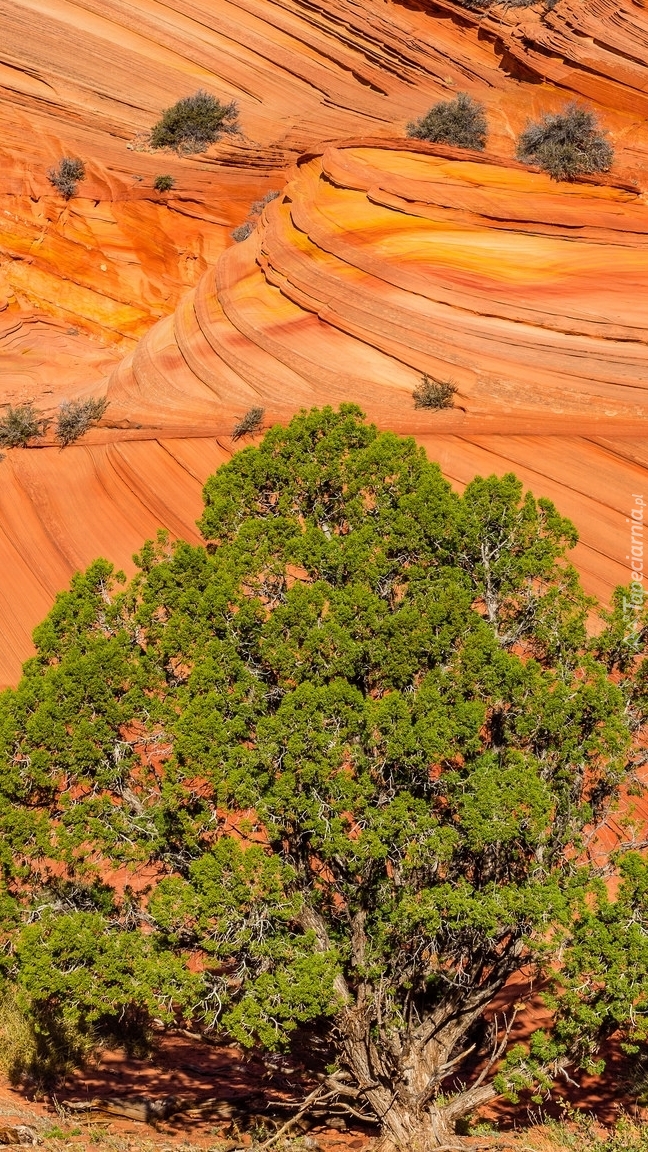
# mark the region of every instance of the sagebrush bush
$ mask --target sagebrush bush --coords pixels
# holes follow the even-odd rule
[[[279,191],[272,191],[265,194],[260,200],[253,202],[250,208],[249,216],[259,216],[263,210],[264,207],[279,197],[280,193]]]
[[[241,242],[249,237],[253,230],[253,223],[249,221],[246,221],[232,230],[231,236],[237,243]]]
[[[173,176],[167,174],[163,174],[156,177],[154,181],[153,186],[156,191],[163,192],[169,191],[174,187],[176,182]]]
[[[0,446],[9,448],[26,447],[29,442],[42,436],[51,422],[43,417],[29,402],[28,404],[13,406],[9,405],[4,414],[0,419]]]
[[[180,100],[174,105],[164,111],[160,120],[153,128],[150,139],[151,146],[156,149],[170,147],[187,153],[203,151],[224,133],[232,133],[238,131],[238,109],[235,102],[224,104],[211,94],[202,89],[194,94]]]
[[[613,161],[613,150],[605,133],[601,131],[593,113],[571,102],[560,113],[544,115],[539,121],[529,124],[518,138],[516,156],[522,162],[537,164],[555,180],[572,180],[579,175],[608,171]]]
[[[274,200],[280,195],[280,191],[271,191],[266,194],[259,200],[252,203],[249,211],[248,218],[240,225],[235,228],[231,233],[232,238],[237,242],[245,240],[252,233],[261,214],[265,206]]]
[[[450,408],[454,406],[454,397],[458,390],[456,385],[450,380],[442,381],[424,373],[421,384],[412,393],[416,408],[439,409]]]
[[[50,182],[66,200],[72,198],[77,192],[78,183],[85,178],[85,165],[79,158],[63,157],[59,162],[58,166],[49,170],[47,175]]]
[[[234,442],[246,434],[250,434],[260,430],[265,412],[265,409],[261,407],[253,407],[246,413],[244,417],[235,424],[232,433],[231,438]]]
[[[461,91],[453,101],[441,101],[431,107],[424,117],[407,125],[407,133],[410,138],[422,139],[434,143],[442,143],[458,147],[480,150],[484,148],[487,136],[487,123],[483,104]]]
[[[108,398],[102,397],[100,398],[89,398],[85,400],[65,401],[59,407],[56,423],[56,438],[63,447],[76,441],[89,430],[92,425],[99,421],[104,414],[108,406]]]

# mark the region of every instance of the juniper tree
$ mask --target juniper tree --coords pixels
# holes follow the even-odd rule
[[[584,623],[593,609],[567,559],[576,531],[548,501],[532,498],[513,475],[474,480],[459,497],[414,442],[378,431],[351,405],[301,414],[237,455],[207,482],[201,527],[206,545],[147,543],[139,555],[140,574],[129,584],[103,560],[78,575],[35,634],[36,650],[18,687],[0,697],[1,862],[4,879],[2,972],[43,1045],[61,1033],[111,1035],[129,1015],[269,1049],[288,1046],[297,1027],[327,1036],[334,1056],[319,1092],[381,1123],[386,1147],[431,1148],[458,1143],[457,1122],[497,1095],[547,1090],[563,1069],[599,1069],[600,1043],[618,1028],[630,1047],[645,1038],[648,1003],[648,869],[640,852],[619,854],[614,886],[606,887],[595,834],[633,764],[633,739],[646,720],[645,664],[617,668],[616,617],[590,642]],[[512,1027],[516,1009],[494,1009],[495,999],[514,975],[541,977],[549,998],[547,1027],[520,1045]],[[147,865],[148,892],[110,886],[107,869]]]

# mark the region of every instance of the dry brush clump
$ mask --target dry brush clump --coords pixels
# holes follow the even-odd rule
[[[161,118],[151,131],[150,144],[153,149],[172,148],[185,154],[203,152],[224,133],[234,133],[238,131],[238,108],[234,100],[226,105],[205,90],[200,90],[192,95],[179,100],[176,104],[164,111]]]
[[[414,408],[437,409],[445,409],[454,407],[454,397],[458,390],[456,385],[451,380],[440,380],[424,373],[421,384],[413,391]]]
[[[245,222],[235,228],[231,233],[232,238],[237,242],[241,242],[249,237],[253,231],[260,216],[265,206],[274,200],[280,195],[279,191],[271,191],[264,195],[260,200],[256,201],[251,205],[248,216]]]
[[[14,406],[9,405],[0,420],[0,447],[7,448],[27,447],[34,441],[42,438],[52,422],[51,418],[45,417],[30,403]],[[103,417],[108,406],[108,400],[104,396],[82,400],[65,401],[61,404],[56,415],[55,434],[57,441],[63,447],[75,442]]]
[[[261,407],[251,407],[246,413],[234,426],[231,436],[232,441],[236,441],[248,434],[253,434],[261,430],[265,409]]]
[[[518,139],[516,155],[518,159],[526,163],[537,164],[555,180],[569,181],[580,175],[609,171],[614,154],[606,134],[600,130],[597,120],[592,112],[573,103],[568,103],[560,113],[544,115],[539,121],[528,124]]]
[[[431,107],[424,117],[407,125],[407,135],[412,138],[459,147],[480,150],[484,148],[487,136],[487,122],[483,103],[475,100],[466,93],[460,91],[454,100],[441,101]]]
[[[85,165],[79,158],[63,157],[59,162],[58,166],[49,170],[47,175],[50,182],[67,201],[76,194],[79,182],[85,178]]]
[[[100,397],[83,400],[65,401],[59,407],[56,423],[56,438],[63,447],[75,442],[103,417],[108,406],[108,401],[106,397]]]
[[[96,1037],[91,1030],[71,1026],[67,1023],[57,1022],[55,1043],[51,1045],[45,1043],[21,1001],[19,990],[13,985],[7,983],[0,999],[0,1072],[14,1085],[35,1079],[43,1083],[77,1067],[85,1062],[96,1047]]]
[[[49,419],[43,417],[34,407],[32,403],[14,406],[9,405],[0,421],[0,446],[6,448],[25,447],[33,440],[42,437],[50,423]]]
[[[238,243],[242,242],[251,235],[254,226],[252,222],[248,220],[243,223],[232,230],[231,237]]]

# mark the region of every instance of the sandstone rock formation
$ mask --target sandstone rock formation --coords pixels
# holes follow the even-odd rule
[[[515,470],[538,494],[546,493],[577,523],[583,539],[577,554],[587,587],[603,596],[626,575],[629,507],[645,482],[646,305],[648,13],[630,0],[559,0],[552,9],[501,6],[477,14],[447,0],[422,3],[278,0],[0,0],[0,156],[0,295],[11,303],[0,315],[0,404],[28,399],[51,411],[62,398],[108,391],[111,404],[102,426],[77,447],[12,450],[0,466],[0,684],[15,680],[30,648],[29,633],[74,571],[102,552],[121,566],[158,525],[194,540],[202,480],[232,449],[232,423],[255,403],[266,408],[266,420],[287,419],[299,405],[355,400],[382,426],[416,435],[459,487],[477,472]],[[608,180],[559,186],[513,162],[514,136],[529,117],[558,107],[571,96],[587,98],[614,139],[616,167]],[[199,87],[239,102],[242,133],[193,158],[147,151],[146,134],[164,106]],[[465,89],[486,102],[491,130],[487,155],[478,157],[403,143],[404,126],[437,99]],[[423,371],[456,380],[460,392],[453,412],[417,412],[410,396]],[[88,172],[76,198],[64,203],[47,181],[47,171],[64,154],[82,156]],[[229,233],[268,188],[280,189],[292,164],[283,195],[268,206],[253,237],[233,247]],[[174,191],[160,195],[151,186],[160,171],[175,175]],[[346,138],[356,142],[318,147],[316,141]]]
[[[435,100],[465,87],[486,101],[493,145],[503,155],[513,155],[515,134],[528,117],[579,94],[600,108],[621,149],[620,170],[627,176],[640,174],[647,155],[648,15],[630,0],[560,0],[551,11],[497,5],[486,13],[470,12],[450,0],[412,5],[386,0],[371,4],[332,0],[323,7],[307,0],[220,0],[216,3],[175,0],[0,0],[0,106],[2,113],[0,204],[0,291],[122,341],[140,336],[155,318],[170,313],[183,289],[194,284],[229,241],[230,228],[244,219],[249,205],[267,186],[279,187],[289,160],[319,140],[363,134],[391,137]],[[145,150],[146,135],[165,106],[201,86],[240,105],[242,135],[218,143],[207,155],[184,159]],[[66,204],[48,183],[47,171],[64,154],[81,156],[88,170],[77,197]],[[172,194],[157,194],[151,185],[159,172],[170,172],[178,181]]]
[[[648,262],[648,210],[642,196],[610,182],[560,185],[513,162],[505,165],[487,154],[466,154],[426,144],[361,140],[305,156],[292,171],[282,196],[267,206],[255,234],[226,253],[170,318],[157,325],[112,375],[108,391],[113,416],[151,436],[164,426],[179,435],[195,435],[199,424],[223,437],[248,406],[263,405],[268,421],[288,419],[297,406],[355,400],[380,426],[416,436],[459,485],[478,472],[515,468],[535,490],[551,496],[577,521],[583,537],[579,558],[589,588],[603,595],[624,578],[631,493],[643,483],[641,442],[648,429]],[[453,411],[415,410],[412,393],[424,372],[459,385]]]

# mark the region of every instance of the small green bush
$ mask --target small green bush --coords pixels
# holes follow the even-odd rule
[[[414,391],[412,395],[415,402],[415,408],[442,409],[454,407],[454,397],[458,390],[454,382],[439,380],[424,373],[422,382]]]
[[[206,91],[200,90],[194,94],[180,100],[174,105],[164,111],[160,120],[154,127],[151,134],[150,143],[154,149],[170,147],[186,153],[192,153],[204,151],[224,133],[232,133],[238,131],[238,109],[235,101],[225,105]]]
[[[420,119],[407,125],[407,133],[410,138],[422,139],[434,143],[441,143],[459,147],[480,150],[484,148],[487,135],[487,123],[483,104],[475,100],[461,91],[454,100],[439,102],[431,107],[427,114]]]
[[[156,191],[163,192],[169,191],[174,187],[176,182],[173,176],[168,174],[164,174],[156,177],[154,181],[153,186]]]
[[[9,406],[0,420],[0,446],[9,448],[20,447],[26,447],[31,440],[41,437],[47,429],[50,421],[44,418],[34,409],[33,405],[31,403],[17,406]]]
[[[36,1062],[36,1047],[33,1023],[17,1002],[16,989],[8,988],[0,1001],[0,1071],[14,1083],[19,1079],[22,1073]]]
[[[255,433],[261,429],[263,418],[265,413],[265,409],[261,407],[252,407],[245,415],[242,419],[235,424],[232,432],[231,439],[236,441],[245,435]]]
[[[58,166],[49,170],[47,175],[50,182],[67,201],[77,193],[78,183],[85,178],[85,165],[79,158],[63,157],[59,162]]]
[[[613,161],[613,150],[605,133],[600,130],[594,113],[571,102],[560,113],[544,115],[539,121],[529,124],[519,137],[516,155],[522,162],[537,164],[555,180],[570,181],[579,175],[608,171]]]
[[[96,1046],[96,1039],[92,1031],[66,1021],[56,1020],[51,1035],[46,1038],[26,1006],[21,1003],[20,991],[17,987],[8,985],[0,1000],[0,1070],[12,1084],[17,1085],[27,1077],[32,1078],[36,1075],[44,1084],[56,1081],[61,1074],[69,1073],[73,1068],[83,1065]]]
[[[73,401],[64,401],[58,411],[56,425],[56,438],[63,447],[74,442],[87,432],[92,425],[99,421],[104,414],[108,406],[107,397]]]

